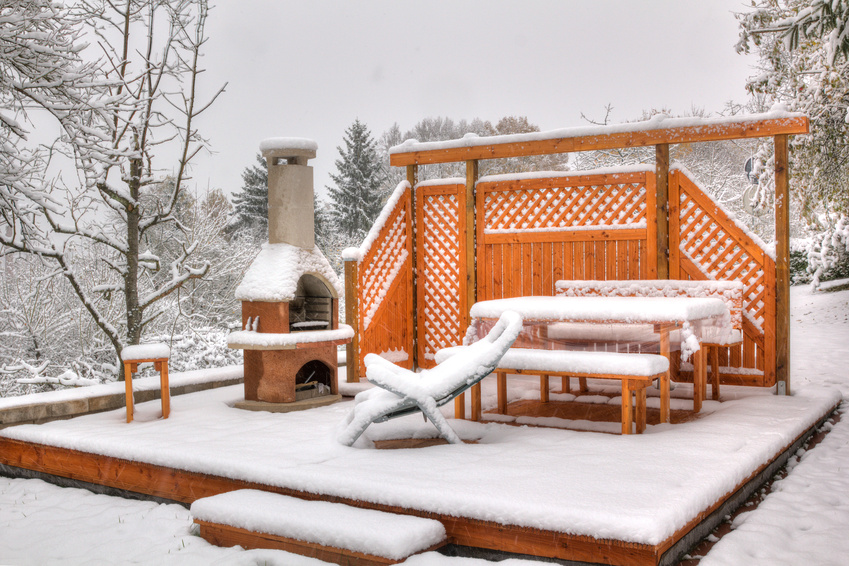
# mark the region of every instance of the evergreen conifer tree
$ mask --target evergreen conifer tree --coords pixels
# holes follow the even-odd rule
[[[227,229],[228,233],[233,234],[244,231],[249,231],[256,240],[263,241],[267,239],[268,227],[268,174],[267,165],[263,157],[257,153],[256,157],[258,165],[246,167],[242,173],[243,185],[240,192],[233,194],[234,211]]]
[[[382,165],[376,142],[365,125],[357,119],[352,125],[346,129],[344,141],[345,147],[336,146],[341,157],[335,163],[338,173],[330,175],[336,186],[327,188],[334,205],[329,211],[330,221],[340,236],[350,244],[358,244],[365,236],[381,210],[381,190],[386,173]]]

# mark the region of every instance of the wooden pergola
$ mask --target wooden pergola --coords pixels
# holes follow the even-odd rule
[[[668,186],[670,163],[670,145],[753,138],[773,137],[775,150],[775,220],[776,260],[775,294],[776,322],[775,329],[777,394],[790,394],[789,355],[789,195],[788,136],[809,133],[809,120],[804,114],[768,113],[721,119],[667,119],[622,125],[581,128],[507,136],[471,137],[446,142],[406,143],[391,149],[390,164],[407,168],[407,179],[414,188],[418,182],[418,165],[466,162],[466,226],[474,226],[474,194],[479,175],[479,160],[494,159],[622,148],[655,147],[657,276],[661,279],[669,279],[669,215],[678,214],[677,203],[669,203]],[[474,254],[466,254],[464,303],[471,306],[476,300],[476,275]],[[475,249],[475,230],[465,230],[466,249]]]

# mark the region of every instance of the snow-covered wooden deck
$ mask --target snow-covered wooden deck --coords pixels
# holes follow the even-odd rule
[[[712,520],[725,514],[776,470],[804,439],[840,402],[839,392],[812,389],[793,397],[777,397],[765,391],[730,387],[723,390],[723,403],[707,402],[699,418],[690,422],[649,426],[644,436],[622,436],[546,428],[508,426],[495,422],[450,421],[461,437],[475,444],[429,446],[415,449],[377,450],[365,445],[372,441],[436,436],[430,424],[415,416],[372,426],[354,449],[335,442],[336,427],[349,409],[348,402],[298,413],[276,414],[241,411],[231,406],[244,395],[240,385],[173,398],[171,418],[160,420],[158,402],[139,403],[134,423],[125,424],[123,409],[40,425],[22,425],[0,431],[0,463],[7,474],[26,469],[186,503],[233,489],[250,488],[438,519],[456,545],[602,564],[670,564],[713,527]],[[515,378],[512,398],[527,397],[539,385],[535,379]],[[484,381],[484,406],[494,403],[494,377]]]

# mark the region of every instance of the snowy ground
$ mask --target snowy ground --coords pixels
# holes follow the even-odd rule
[[[318,563],[281,552],[216,549],[192,534],[191,517],[181,506],[143,503],[95,495],[79,490],[57,488],[36,480],[0,480],[0,564],[109,563],[136,561],[140,563],[168,563],[169,559],[179,559],[180,563],[221,564],[313,564]],[[775,491],[755,510],[737,521],[737,530],[723,538],[704,559],[704,564],[842,564],[849,553],[849,418],[844,418],[817,448],[803,456],[787,478],[776,484]],[[747,413],[778,402],[781,413],[823,401],[822,383],[849,392],[849,292],[810,295],[806,288],[792,289],[793,327],[792,347],[794,400],[760,396],[760,399],[740,399],[712,408],[713,412],[699,421],[699,433],[684,425],[651,428],[641,441],[668,448],[662,440],[672,429],[697,446],[715,440],[705,426],[721,435],[721,423],[731,418],[741,427]],[[550,453],[558,438],[567,438],[571,448],[582,447],[587,452],[578,460],[598,460],[605,449],[619,451],[628,448],[622,445],[621,437],[562,431],[541,431],[524,438],[537,459]],[[479,463],[474,468],[484,470],[487,458],[503,455],[500,449],[513,444],[512,437],[522,428],[500,432],[505,427],[496,424],[461,423],[460,434],[479,436],[490,446],[478,446],[472,456]],[[646,532],[645,527],[614,521],[614,526],[647,540],[663,535],[677,523],[675,517],[663,518]],[[469,464],[457,461],[449,446],[411,452],[425,454],[432,466],[442,466],[443,473]],[[766,441],[744,435],[713,455],[726,461],[730,453],[765,450]],[[480,563],[430,554],[408,561],[416,564],[461,564]],[[449,504],[474,506],[479,494],[461,488]],[[580,510],[587,530],[598,530],[587,509]],[[335,456],[343,459],[377,452],[355,449],[343,458],[345,448]],[[153,418],[146,422],[142,418],[137,430],[163,423]],[[522,518],[521,512],[504,506],[498,510]],[[91,442],[108,447],[108,439],[98,437]],[[593,444],[581,444],[579,435],[592,437]],[[673,497],[681,497],[688,490],[671,490]],[[385,466],[385,455],[370,463]],[[91,424],[102,431],[103,424],[96,419]],[[701,463],[709,471],[716,462]],[[566,516],[547,517],[556,523]],[[30,430],[50,431],[50,428],[30,427]],[[701,504],[685,500],[684,506]],[[710,474],[700,476],[710,482]]]

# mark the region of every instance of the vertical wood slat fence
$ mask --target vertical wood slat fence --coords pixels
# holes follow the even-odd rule
[[[533,295],[553,295],[556,280],[611,280],[650,279],[657,278],[655,170],[649,166],[625,172],[553,174],[485,177],[477,183],[475,197],[477,300]],[[468,308],[465,299],[465,230],[465,186],[458,179],[425,182],[416,186],[416,303],[413,298],[411,197],[409,191],[398,201],[387,222],[358,267],[359,375],[364,375],[363,354],[376,351],[411,368],[415,346],[420,367],[432,367],[435,351],[461,342]],[[775,384],[774,351],[775,343],[774,260],[705,193],[678,169],[669,174],[669,201],[670,279],[724,279],[744,282],[744,344],[720,350],[723,383],[769,386]],[[413,306],[417,311],[417,328],[413,330]],[[685,370],[680,377],[692,379]]]

